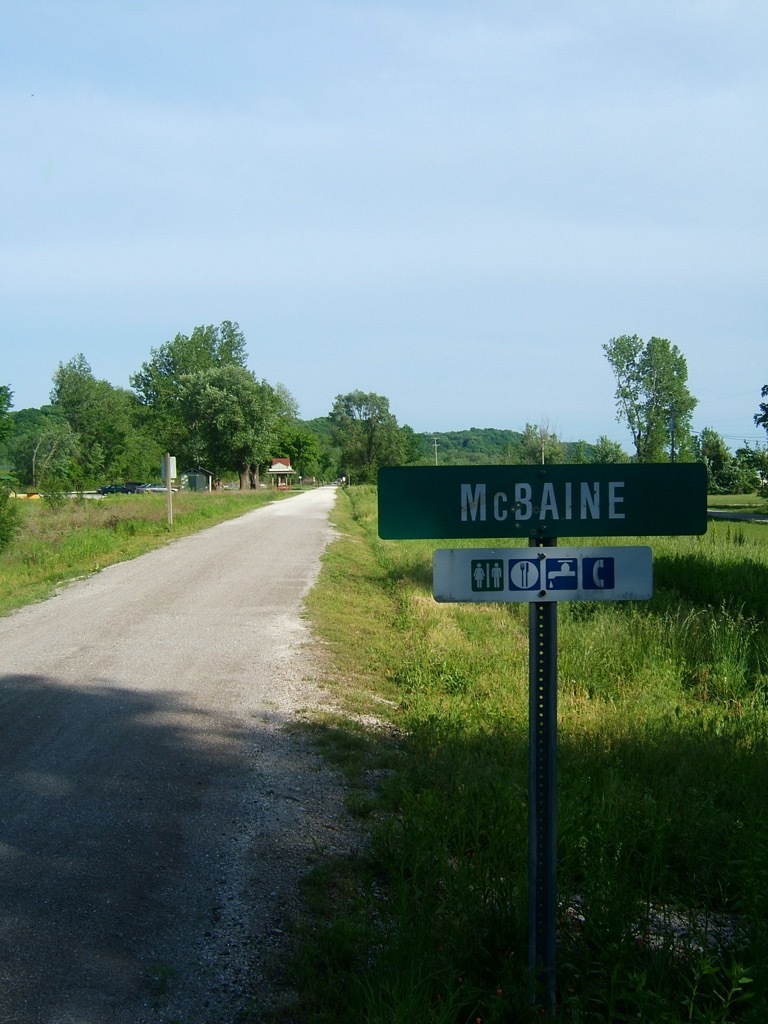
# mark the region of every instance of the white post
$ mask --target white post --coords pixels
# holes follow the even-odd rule
[[[166,483],[167,505],[167,520],[169,528],[173,526],[172,488],[171,463],[171,457],[169,452],[165,452],[165,473]]]

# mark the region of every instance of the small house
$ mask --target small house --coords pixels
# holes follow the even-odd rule
[[[213,473],[198,465],[183,475],[180,482],[182,489],[188,489],[194,491],[204,491],[211,492],[213,483]]]

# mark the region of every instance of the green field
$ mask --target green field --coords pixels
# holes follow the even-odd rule
[[[768,513],[768,503],[765,498],[754,493],[737,495],[711,495],[708,499],[708,507],[714,509],[742,511],[748,512],[753,511]]]
[[[559,605],[558,1019],[574,1022],[765,1021],[768,1007],[768,527],[716,522],[703,537],[653,539],[655,594],[651,602]],[[313,621],[333,654],[332,682],[346,713],[314,724],[313,733],[349,778],[349,806],[371,834],[368,854],[321,868],[307,888],[317,916],[297,929],[302,946],[296,972],[305,1020],[321,1022],[498,1022],[539,1020],[541,1014],[527,969],[528,614],[526,605],[437,605],[430,596],[432,543],[378,539],[375,490],[356,487],[341,493],[335,518],[343,536],[327,553],[320,582],[309,600]]]

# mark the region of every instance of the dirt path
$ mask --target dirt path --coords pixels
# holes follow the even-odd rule
[[[5,1024],[230,1024],[249,997],[256,1015],[275,999],[270,963],[281,947],[280,914],[296,904],[296,879],[320,853],[348,844],[339,784],[300,740],[287,736],[281,725],[322,698],[313,681],[315,659],[301,608],[331,534],[327,516],[336,492],[328,487],[289,498],[73,584],[53,599],[0,620],[0,1020]]]

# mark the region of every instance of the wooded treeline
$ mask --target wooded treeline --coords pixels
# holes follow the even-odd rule
[[[218,326],[202,325],[155,348],[130,380],[130,390],[96,379],[84,354],[60,364],[53,376],[49,405],[12,412],[12,385],[0,385],[0,465],[9,484],[43,491],[84,490],[111,483],[158,480],[164,451],[176,456],[179,471],[207,470],[216,484],[236,480],[241,488],[258,487],[264,470],[276,457],[289,458],[298,477],[321,481],[374,482],[380,465],[518,464],[522,463],[704,461],[708,468],[710,493],[738,493],[757,489],[768,480],[767,449],[745,445],[733,454],[717,432],[708,428],[694,435],[690,417],[697,403],[687,387],[687,364],[680,350],[665,339],[621,336],[602,346],[616,376],[617,418],[628,426],[636,450],[631,456],[606,435],[592,441],[564,441],[545,423],[524,425],[521,430],[484,428],[422,434],[398,422],[385,396],[357,391],[337,396],[327,416],[302,421],[296,401],[285,384],[259,379],[247,366],[246,340],[237,323],[225,320]],[[754,421],[768,427],[765,403]]]

